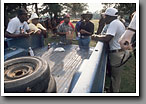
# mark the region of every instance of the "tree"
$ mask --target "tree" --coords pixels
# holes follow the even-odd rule
[[[104,6],[102,10],[101,11],[101,12],[105,12],[105,10],[109,7],[114,7],[118,9],[119,13],[119,15],[126,18],[130,16],[135,10],[136,12],[136,3],[102,3]]]
[[[37,3],[33,3],[31,4],[35,6],[35,12],[39,17],[38,7]]]
[[[27,10],[27,4],[25,3],[5,3],[4,5],[4,9],[5,15],[6,15],[11,18],[17,15],[16,14],[16,13],[19,8],[25,8],[23,9]]]
[[[126,15],[124,14],[130,15],[134,12],[136,11],[136,3],[119,3],[115,5],[115,9],[116,7],[119,11],[120,16],[121,15]]]
[[[94,12],[93,15],[93,19],[100,19],[100,14],[98,12]]]
[[[10,19],[16,16],[17,14],[17,10],[20,8],[25,8],[23,9],[27,10],[27,4],[25,3],[4,3],[4,26],[6,30],[9,20]]]
[[[99,12],[101,13],[105,12],[106,9],[110,7],[112,7],[116,4],[114,3],[102,3],[102,5],[104,5],[102,10]]]
[[[88,5],[86,4],[88,3],[65,3],[64,5],[66,6],[66,10],[68,11],[65,11],[69,13],[73,15],[72,16],[76,18],[79,13],[80,15],[83,11],[87,10]]]
[[[62,5],[59,3],[44,3],[42,6],[43,9],[42,9],[40,13],[44,14],[48,13],[52,19],[53,15],[55,17],[59,16],[61,12],[63,9]]]

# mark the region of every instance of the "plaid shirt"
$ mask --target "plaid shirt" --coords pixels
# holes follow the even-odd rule
[[[57,30],[59,31],[57,32],[64,32],[73,31],[72,27],[70,25],[63,23],[61,24],[60,24]]]

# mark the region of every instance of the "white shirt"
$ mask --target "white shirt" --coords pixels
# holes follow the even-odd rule
[[[8,24],[7,30],[6,31],[12,34],[20,34],[20,30],[24,29],[23,30],[25,33],[27,29],[28,31],[29,29],[29,27],[26,21],[25,20],[22,24],[20,21],[18,17],[14,17],[13,20],[12,18]]]
[[[135,13],[128,27],[133,29],[136,30],[136,13]]]
[[[106,24],[102,30],[101,34],[104,35],[106,34],[109,24]]]
[[[123,23],[118,19],[114,20],[109,24],[106,34],[106,35],[110,35],[115,36],[110,40],[109,44],[110,50],[114,50],[121,49],[120,45],[118,41],[121,36],[124,32],[125,31],[125,27]]]

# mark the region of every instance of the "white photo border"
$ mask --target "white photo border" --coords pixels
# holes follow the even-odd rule
[[[136,3],[136,35],[136,53],[136,93],[4,93],[4,62],[4,3],[31,3],[34,2],[33,0],[26,0],[13,0],[15,1],[10,0],[4,1],[6,0],[1,0],[1,96],[139,96],[139,85],[140,87],[139,78],[139,0],[108,0],[89,0],[79,0],[81,1],[75,0],[57,0],[49,1],[49,3],[131,3]],[[35,4],[36,3],[48,3],[46,0],[35,0]]]

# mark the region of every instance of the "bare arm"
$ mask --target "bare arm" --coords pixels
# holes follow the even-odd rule
[[[112,35],[102,35],[98,36],[100,35],[96,36],[98,35],[90,37],[93,39],[93,40],[105,42],[109,42],[113,37]]]
[[[5,37],[10,38],[22,37],[26,37],[30,35],[28,34],[23,34],[25,33],[17,34],[12,34],[6,31],[5,33]]]
[[[132,50],[132,47],[131,40],[135,32],[128,30],[126,30],[119,40],[120,45],[122,49],[127,50]],[[127,45],[126,43],[127,41]]]

